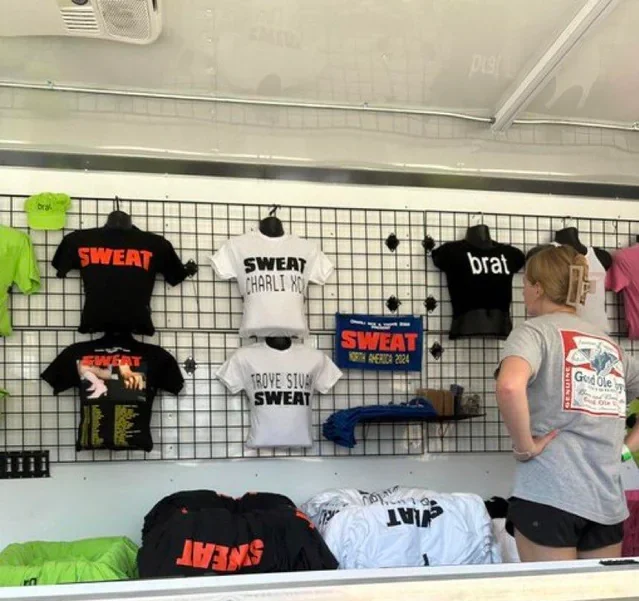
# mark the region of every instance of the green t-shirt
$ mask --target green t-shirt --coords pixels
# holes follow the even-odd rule
[[[11,287],[15,284],[23,294],[32,294],[38,292],[40,288],[40,275],[37,261],[31,241],[28,235],[22,232],[0,224],[0,336],[8,336],[12,333],[11,322],[8,310],[8,294]]]
[[[3,400],[6,396],[10,396],[9,395],[8,391],[4,390],[5,389],[0,388],[0,417],[2,416],[4,408],[4,404]]]

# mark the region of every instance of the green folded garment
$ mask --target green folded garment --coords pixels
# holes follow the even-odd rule
[[[124,580],[137,578],[137,546],[127,537],[106,537],[67,542],[35,542],[8,545],[0,555],[0,586],[20,586]]]

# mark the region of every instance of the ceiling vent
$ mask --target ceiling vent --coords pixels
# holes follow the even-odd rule
[[[0,0],[0,36],[57,36],[86,37],[138,44],[148,44],[156,40],[162,29],[161,0]]]
[[[61,8],[60,12],[67,30],[71,34],[91,34],[98,35],[100,31],[93,8],[77,8]]]

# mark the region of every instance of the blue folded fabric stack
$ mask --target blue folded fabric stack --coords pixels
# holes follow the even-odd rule
[[[437,416],[437,412],[426,399],[416,398],[407,403],[397,404],[361,406],[338,411],[332,414],[323,425],[323,436],[338,445],[352,449],[357,443],[354,432],[357,423],[376,422],[402,422],[427,420]]]

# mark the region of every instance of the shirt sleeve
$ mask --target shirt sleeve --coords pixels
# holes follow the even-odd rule
[[[54,360],[41,374],[41,378],[53,388],[54,395],[57,395],[79,384],[79,376],[75,353],[72,347],[67,347]]]
[[[330,391],[343,374],[341,371],[328,356],[323,355],[322,365],[316,378],[314,388],[323,395]]]
[[[162,259],[158,270],[164,277],[167,283],[172,286],[178,285],[185,280],[188,274],[186,269],[177,254],[172,244],[167,240],[163,238],[163,246]]]
[[[544,338],[539,330],[528,323],[524,323],[513,330],[507,339],[500,355],[500,365],[503,360],[512,356],[521,358],[528,362],[531,368],[532,374],[530,380],[534,380],[541,366],[543,356],[544,344]]]
[[[161,353],[158,359],[156,381],[157,387],[177,396],[184,386],[184,379],[179,366],[175,358],[169,353],[161,348]]]
[[[218,251],[214,253],[211,257],[212,266],[216,274],[220,279],[227,280],[238,277],[237,268],[233,252],[233,245],[232,240],[227,240]]]
[[[308,281],[321,285],[325,284],[334,271],[334,267],[326,255],[320,250],[318,248],[314,254],[314,259],[309,272],[308,277]]]
[[[52,260],[52,266],[56,269],[58,277],[64,278],[71,270],[80,268],[80,262],[76,244],[72,233],[64,237],[57,249]]]
[[[450,248],[447,243],[446,243],[434,249],[431,254],[432,259],[435,266],[442,271],[447,271],[449,268]]]
[[[610,269],[606,273],[605,286],[607,290],[611,290],[618,293],[627,287],[630,281],[616,256],[613,259],[613,263]]]
[[[624,353],[624,370],[626,390],[626,395],[628,403],[639,397],[639,360],[632,356]]]
[[[244,384],[240,357],[236,351],[216,372],[216,378],[219,379],[232,394],[236,394],[244,389]]]
[[[27,295],[35,293],[40,290],[40,270],[31,240],[28,236],[25,236],[23,244],[20,251],[13,280],[23,294]]]
[[[515,247],[512,247],[512,251],[511,264],[512,272],[513,274],[519,272],[526,263],[526,257],[524,253],[519,249]]]

